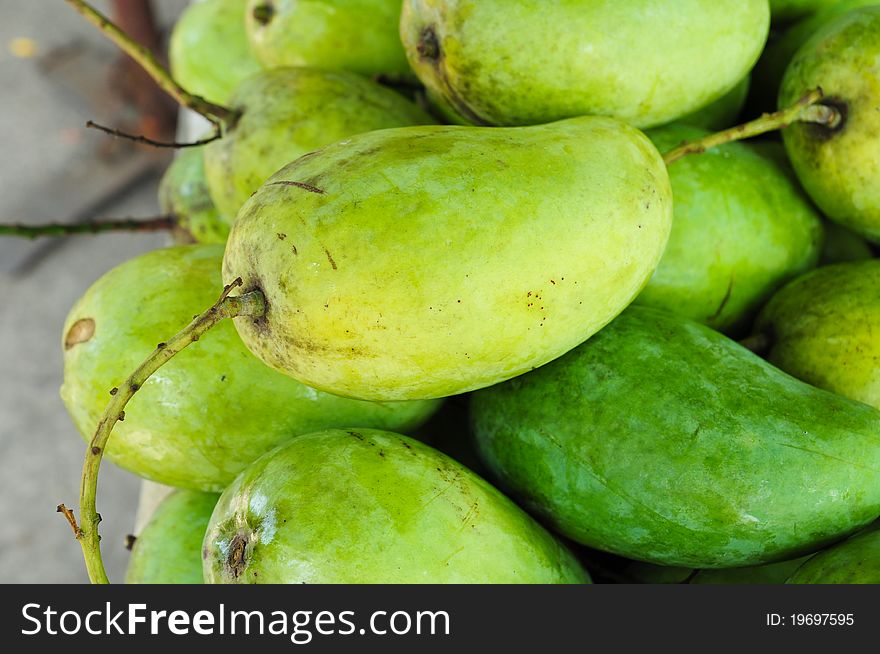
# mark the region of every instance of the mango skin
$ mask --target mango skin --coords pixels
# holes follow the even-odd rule
[[[880,529],[871,528],[811,557],[793,573],[786,583],[793,584],[880,584]]]
[[[188,91],[216,104],[225,104],[237,86],[246,79],[260,72],[263,68],[252,53],[245,29],[245,10],[246,0],[206,0],[190,4],[184,11],[173,28],[169,46],[169,57],[172,76]]]
[[[803,45],[787,68],[780,91],[779,106],[791,105],[808,91],[821,86],[830,104],[840,107],[845,116],[841,126],[835,129],[808,123],[795,123],[782,132],[785,146],[798,177],[808,194],[827,217],[851,229],[873,242],[880,242],[880,150],[876,136],[880,131],[880,113],[876,110],[880,100],[880,5],[854,10],[836,18],[817,32]]]
[[[625,574],[635,579],[638,583],[657,584],[741,585],[748,584],[783,584],[810,556],[806,556],[795,559],[755,566],[736,568],[696,570],[689,568],[662,566],[641,562],[633,562],[624,569]]]
[[[789,576],[801,566],[809,557],[810,555],[794,559],[761,565],[738,568],[707,570],[700,570],[689,580],[689,584],[714,585],[772,584],[779,585],[786,583]]]
[[[359,133],[394,127],[429,124],[436,122],[416,105],[395,92],[350,72],[300,68],[283,68],[265,72],[244,82],[231,97],[230,106],[243,112],[236,125],[222,138],[207,145],[205,152],[206,177],[211,196],[219,212],[234,217],[248,198],[278,169],[301,156],[326,145]]]
[[[249,0],[247,4],[246,21],[247,33],[256,56],[266,68],[293,66],[312,66],[321,68],[346,70],[368,76],[382,74],[394,77],[412,77],[398,32],[401,8],[401,0]]]
[[[842,0],[769,0],[770,9],[773,23],[786,23],[805,18],[811,15],[842,3]]]
[[[755,323],[755,331],[768,337],[770,345],[765,357],[772,363],[795,377],[808,383],[880,409],[880,340],[874,330],[880,319],[880,260],[873,259],[823,267],[793,281],[776,294],[762,311]]]
[[[874,258],[873,250],[864,239],[843,227],[830,221],[825,223],[825,239],[820,257],[820,265],[824,266],[832,264],[866,260]]]
[[[681,315],[726,332],[741,331],[770,296],[787,281],[816,266],[823,240],[821,218],[785,164],[778,163],[747,143],[732,143],[700,154],[683,158],[668,167],[674,196],[673,225],[668,245],[656,271],[636,302]],[[683,141],[698,139],[709,132],[674,124],[648,132],[660,151],[670,150]]]
[[[163,500],[148,523],[135,541],[125,579],[126,584],[203,584],[201,547],[212,512],[219,498],[217,494],[180,490],[172,493]]]
[[[662,254],[671,224],[671,200],[666,169],[656,149],[642,133],[614,119],[585,117],[537,127],[489,129],[451,126],[404,128],[361,135],[303,158],[279,171],[242,209],[230,235],[224,262],[224,280],[244,279],[243,292],[259,288],[268,300],[267,315],[259,320],[239,318],[234,321],[244,342],[265,363],[313,387],[346,396],[375,400],[421,399],[454,395],[502,381],[550,361],[589,337],[619,313],[643,287]]]
[[[734,88],[724,95],[705,106],[680,118],[676,122],[694,127],[700,128],[714,132],[734,125],[745,104],[749,91],[751,80],[750,75],[746,75]]]
[[[708,104],[731,90],[749,72],[764,46],[770,26],[767,0],[628,0],[571,0],[549,3],[542,0],[404,0],[400,34],[411,66],[433,96],[442,98],[470,123],[485,125],[529,125],[589,114],[613,116],[642,128],[669,123]]]
[[[201,243],[225,243],[232,221],[217,210],[210,196],[205,177],[204,162],[204,146],[180,150],[161,179],[158,194],[159,205],[163,213],[173,215],[176,219],[179,226],[192,236],[195,241]]]
[[[126,407],[126,420],[117,424],[105,452],[110,460],[137,475],[172,486],[216,492],[226,487],[243,468],[268,450],[300,434],[328,427],[355,424],[407,431],[418,426],[438,407],[435,402],[384,404],[357,402],[322,393],[269,369],[247,351],[229,320],[219,325],[156,372]],[[64,379],[60,395],[83,438],[90,439],[110,397],[107,391],[121,383],[151,353],[162,339],[173,335],[218,299],[223,246],[198,245],[157,250],[136,258],[105,274],[74,306],[65,322]],[[92,336],[82,327],[92,320]]]
[[[378,583],[589,583],[589,577],[571,553],[529,516],[488,483],[452,459],[415,440],[385,431],[359,429],[355,430],[329,430],[303,436],[265,455],[242,473],[222,495],[214,511],[203,544],[203,569],[206,583],[314,583],[335,584]]]
[[[536,371],[473,395],[472,406],[478,450],[495,477],[560,533],[580,543],[634,559],[665,565],[701,568],[740,567],[794,558],[857,530],[880,515],[880,411],[809,386],[786,375],[741,346],[705,326],[648,308],[632,307],[579,348]]]
[[[754,96],[759,102],[760,107],[770,111],[774,110],[782,79],[791,60],[803,44],[822,27],[840,15],[856,8],[877,4],[877,0],[833,0],[824,2],[820,1],[817,5],[822,5],[816,11],[803,16],[796,22],[786,27],[783,31],[772,34],[768,43],[753,71],[753,83]]]

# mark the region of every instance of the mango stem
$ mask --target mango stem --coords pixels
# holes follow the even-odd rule
[[[667,166],[688,155],[700,153],[723,144],[750,138],[772,131],[785,128],[795,122],[807,122],[823,125],[831,129],[836,128],[844,118],[834,106],[819,104],[825,95],[820,87],[805,95],[792,106],[773,113],[766,113],[754,120],[693,141],[685,141],[662,156]]]
[[[266,313],[266,303],[262,292],[256,291],[233,297],[229,295],[232,290],[243,285],[240,277],[225,287],[218,301],[167,342],[159,344],[154,352],[129,376],[121,386],[110,391],[112,398],[104,412],[87,450],[81,478],[80,497],[81,525],[71,521],[72,513],[62,505],[58,505],[73,529],[76,539],[80,542],[90,580],[94,583],[109,584],[101,553],[98,528],[101,518],[96,509],[96,499],[98,475],[104,452],[115,423],[125,420],[125,407],[150,376],[177,354],[225,319],[240,316],[260,317]]]
[[[182,105],[202,115],[216,126],[219,131],[232,126],[238,118],[238,113],[228,108],[210,102],[187,91],[175,81],[168,70],[163,66],[149,49],[135,41],[118,26],[84,0],[66,0],[73,8],[101,31],[123,51],[140,65],[164,91]]]
[[[153,232],[173,229],[176,224],[175,217],[168,215],[145,219],[112,219],[100,220],[78,223],[49,223],[32,225],[19,223],[5,224],[0,224],[0,236],[10,236],[31,239],[42,237],[87,234],[95,234],[120,231],[139,232]]]

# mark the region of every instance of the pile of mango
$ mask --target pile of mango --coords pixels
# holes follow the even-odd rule
[[[170,39],[171,74],[218,130],[210,144],[182,150],[161,182],[160,201],[195,242],[145,254],[105,274],[74,306],[64,327],[64,402],[91,451],[146,479],[176,487],[134,543],[129,583],[553,583],[827,583],[880,582],[880,403],[880,228],[880,3],[848,0],[203,0],[183,13]],[[711,133],[800,102],[803,111],[757,140],[711,144]],[[159,357],[165,363],[142,378],[131,372]],[[664,157],[684,142],[698,145],[684,156]],[[84,507],[83,538],[95,535]]]

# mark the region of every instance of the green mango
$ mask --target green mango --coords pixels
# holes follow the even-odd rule
[[[844,227],[832,222],[825,222],[825,239],[820,258],[820,265],[830,265],[838,263],[866,260],[874,257],[871,248],[865,240]]]
[[[624,569],[624,573],[639,583],[656,584],[699,584],[703,585],[783,584],[789,577],[809,556],[756,566],[734,568],[697,570],[690,568],[663,566],[636,561],[632,562]]]
[[[803,17],[780,32],[771,35],[767,45],[753,71],[753,85],[754,95],[759,106],[771,110],[775,108],[781,82],[786,69],[794,56],[803,44],[823,26],[842,14],[859,7],[880,4],[880,0],[833,0],[817,3],[823,5],[820,9]]]
[[[841,4],[842,0],[769,0],[772,20],[773,24],[780,23],[786,23],[805,18],[822,11],[835,6]]]
[[[621,579],[628,583],[651,584],[686,584],[698,571],[688,567],[664,566],[638,561],[629,561],[622,566]]]
[[[184,11],[172,31],[169,47],[169,57],[172,74],[177,82],[190,92],[216,104],[225,105],[235,88],[246,79],[260,72],[263,69],[251,51],[245,28],[245,7],[247,0],[207,0],[190,4]]]
[[[369,76],[381,74],[396,77],[412,77],[399,35],[401,0],[248,0],[247,5],[247,32],[254,52],[266,68],[289,66],[313,66],[321,68],[345,70]]]
[[[749,72],[765,44],[769,27],[768,0],[571,0],[549,3],[542,0],[405,0],[401,20],[401,36],[411,66],[433,97],[454,108],[462,118],[476,125],[520,125],[537,124],[587,114],[614,116],[642,128],[669,123],[708,104],[731,90]]]
[[[587,583],[590,579],[571,553],[515,504],[482,479],[452,459],[415,440],[382,430],[327,430],[300,437],[266,455],[245,470],[222,495],[213,514],[204,541],[204,576],[207,583],[317,583],[322,584],[386,583]]]
[[[732,143],[675,162],[669,168],[674,200],[674,220],[669,242],[657,270],[636,302],[669,311],[727,332],[740,330],[781,284],[816,266],[822,241],[822,223],[820,217],[787,168],[747,143]],[[697,139],[707,134],[705,130],[677,125],[671,125],[648,132],[649,136],[661,151],[670,150],[683,141]]]
[[[125,579],[126,584],[203,584],[201,547],[212,512],[220,495],[193,491],[175,491],[163,500],[134,543]]]
[[[869,529],[811,557],[789,577],[787,583],[792,584],[880,584],[880,531],[876,528]]]
[[[502,381],[556,358],[593,334],[622,310],[644,286],[662,254],[671,224],[671,200],[666,169],[657,150],[643,134],[614,118],[584,117],[536,127],[488,129],[452,126],[412,127],[363,134],[302,158],[279,171],[243,206],[230,235],[223,267],[226,283],[242,277],[242,293],[259,289],[267,300],[267,314],[259,319],[241,317],[234,321],[245,344],[263,361],[313,387],[346,396],[372,400],[420,399],[453,395]]]
[[[204,160],[204,146],[199,146],[180,150],[160,181],[158,195],[159,204],[163,213],[174,216],[179,227],[191,235],[196,242],[207,243],[225,243],[228,236],[232,221],[217,210],[210,196],[205,177]]]
[[[677,120],[679,123],[711,131],[719,131],[735,124],[745,104],[750,89],[750,76],[746,75],[736,86],[723,96],[703,107]]]
[[[299,68],[285,68],[269,71],[248,80],[237,89],[229,105],[243,112],[234,127],[222,138],[207,145],[205,152],[206,177],[211,196],[218,209],[225,215],[235,216],[246,200],[278,169],[306,153],[356,134],[386,128],[435,123],[421,108],[393,91],[350,72]]]
[[[791,105],[809,91],[821,86],[825,93],[825,103],[838,109],[842,116],[842,122],[835,128],[804,122],[795,123],[783,131],[784,143],[794,168],[804,188],[826,216],[875,242],[880,242],[880,144],[877,136],[880,131],[880,62],[880,6],[860,8],[838,17],[814,34],[797,53],[786,70],[779,96],[780,107]]]
[[[152,376],[126,407],[125,420],[116,425],[105,454],[113,462],[138,475],[167,485],[216,492],[226,487],[243,468],[265,452],[299,434],[325,428],[352,424],[407,431],[420,425],[438,407],[435,402],[397,403],[368,403],[340,398],[311,389],[266,367],[247,351],[228,320],[200,339],[198,344],[183,351]],[[64,379],[61,396],[83,438],[90,439],[109,400],[108,390],[122,382],[155,348],[161,338],[171,336],[217,300],[223,247],[214,245],[200,245],[156,250],[124,263],[98,280],[72,308],[64,327]]]
[[[810,557],[808,556],[757,566],[738,568],[707,570],[699,570],[687,583],[694,584],[730,585],[739,584],[770,584],[777,585],[784,584],[791,574],[801,566]]]
[[[880,409],[880,369],[876,364],[880,354],[880,340],[873,329],[880,319],[880,260],[873,259],[823,267],[796,279],[777,293],[759,315],[755,325],[756,333],[764,335],[768,342],[766,357],[775,365],[805,382]]]
[[[854,531],[880,515],[880,411],[812,387],[786,375],[741,346],[705,326],[649,308],[632,307],[580,347],[534,372],[472,395],[472,410],[479,453],[493,474],[560,533],[580,543],[630,558],[666,565],[702,568],[741,567],[794,558]]]

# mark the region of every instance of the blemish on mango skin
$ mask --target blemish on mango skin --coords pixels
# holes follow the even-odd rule
[[[247,546],[247,538],[242,534],[237,534],[230,545],[230,550],[225,563],[228,572],[233,579],[237,579],[245,570],[247,563],[247,558],[246,554]]]
[[[90,318],[85,318],[79,320],[73,324],[66,334],[64,342],[64,347],[66,351],[71,349],[79,344],[87,342],[94,336],[95,330],[95,321]]]

